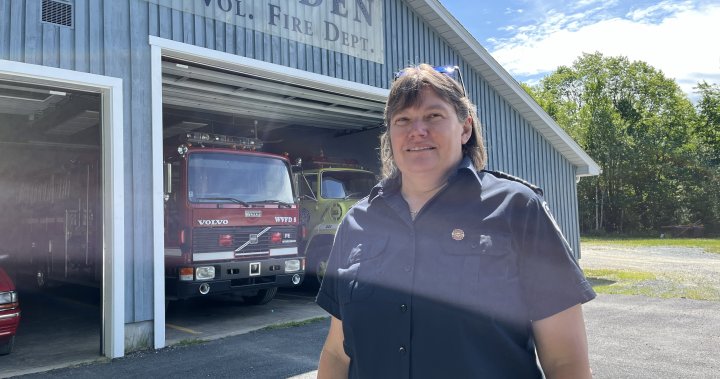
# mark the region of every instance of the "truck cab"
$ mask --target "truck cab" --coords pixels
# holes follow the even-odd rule
[[[349,209],[358,201],[368,195],[373,186],[378,182],[374,173],[364,169],[354,161],[335,159],[331,160],[315,158],[308,163],[309,168],[297,170],[294,175],[300,201],[300,218],[301,230],[300,251],[307,261],[307,272],[317,283],[321,282],[326,270],[327,262],[338,225]]]
[[[166,147],[165,162],[165,250],[166,298],[171,299],[183,299],[211,294],[240,294],[248,303],[263,304],[271,300],[279,287],[297,286],[302,282],[304,274],[304,259],[298,256],[297,235],[299,220],[299,208],[295,201],[289,161],[283,156],[256,151],[262,146],[262,141],[240,137],[221,136],[204,133],[188,133],[180,145]]]

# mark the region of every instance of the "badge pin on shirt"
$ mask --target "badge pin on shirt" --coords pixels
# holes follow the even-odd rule
[[[451,234],[452,239],[458,241],[463,240],[465,235],[464,231],[461,229],[454,229]]]

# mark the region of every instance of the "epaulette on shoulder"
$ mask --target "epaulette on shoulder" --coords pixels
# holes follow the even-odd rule
[[[485,169],[480,172],[485,172],[490,174],[496,177],[509,180],[520,183],[526,186],[531,189],[536,193],[541,196],[545,195],[544,194],[543,190],[539,187],[520,178],[500,171],[486,170]]]

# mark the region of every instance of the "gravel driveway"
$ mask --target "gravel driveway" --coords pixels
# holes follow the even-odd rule
[[[591,364],[595,378],[720,378],[720,302],[683,299],[661,299],[642,296],[602,295],[584,306],[587,327]],[[603,269],[624,269],[657,273],[668,273],[696,277],[706,283],[713,283],[720,289],[720,254],[705,253],[701,249],[672,247],[632,248],[613,246],[583,246],[580,264],[582,268]]]
[[[603,268],[612,269],[625,269],[658,273],[674,273],[698,277],[702,277],[705,281],[714,283],[720,289],[720,254],[708,253],[699,248],[673,247],[637,247],[603,246],[589,245],[582,247],[582,255],[580,262],[581,268],[599,269]]]

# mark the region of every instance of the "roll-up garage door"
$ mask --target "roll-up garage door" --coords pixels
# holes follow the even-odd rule
[[[163,102],[164,106],[173,108],[203,110],[208,112],[231,115],[241,120],[271,124],[275,127],[299,125],[329,129],[352,130],[362,130],[381,126],[383,119],[384,98],[380,96],[359,96],[316,86],[312,82],[292,83],[277,75],[263,75],[262,67],[251,72],[242,72],[184,61],[177,61],[166,59],[162,62]],[[186,127],[191,128],[193,124],[187,122]]]

